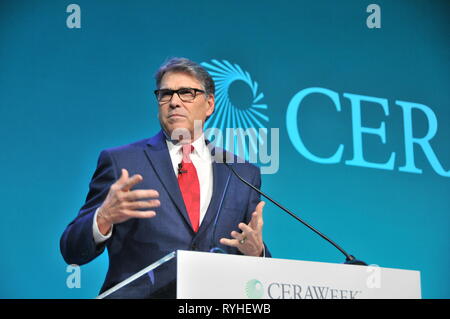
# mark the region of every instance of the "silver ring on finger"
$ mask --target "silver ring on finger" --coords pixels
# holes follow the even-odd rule
[[[243,243],[244,245],[247,239],[247,237],[245,236],[238,242],[243,245]]]

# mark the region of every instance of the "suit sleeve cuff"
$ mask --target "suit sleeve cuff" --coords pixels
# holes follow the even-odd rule
[[[266,257],[265,250],[265,246],[263,243],[263,249],[261,254],[260,257]]]

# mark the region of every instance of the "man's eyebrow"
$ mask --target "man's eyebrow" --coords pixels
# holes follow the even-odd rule
[[[185,89],[192,89],[192,87],[187,86],[184,86],[180,87],[178,89],[175,90]],[[161,87],[160,90],[170,90],[174,91],[175,89],[165,88]]]

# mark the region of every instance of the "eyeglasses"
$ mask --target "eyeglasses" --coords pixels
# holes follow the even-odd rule
[[[207,93],[203,90],[202,90],[194,88],[181,88],[177,90],[165,89],[159,89],[154,91],[155,94],[157,99],[160,103],[165,103],[170,101],[171,100],[174,93],[177,93],[178,97],[184,102],[193,102],[197,95],[197,93]]]

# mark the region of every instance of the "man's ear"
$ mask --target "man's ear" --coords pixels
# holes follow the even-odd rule
[[[207,100],[209,107],[206,113],[206,120],[214,113],[215,107],[215,100],[214,95],[210,94],[208,97],[208,100]]]

